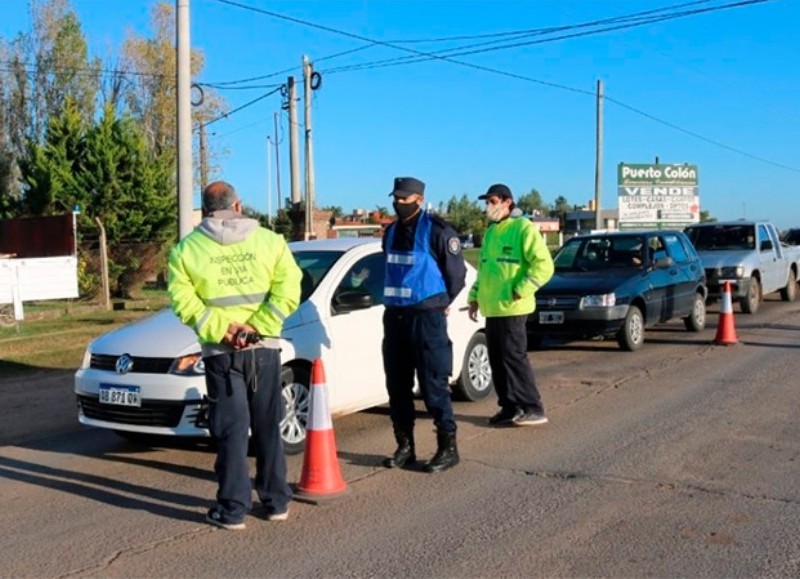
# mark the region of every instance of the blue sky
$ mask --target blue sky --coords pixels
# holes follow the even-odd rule
[[[301,55],[309,55],[323,79],[313,101],[314,155],[318,206],[338,205],[347,210],[388,206],[393,177],[408,174],[427,182],[427,199],[436,205],[454,195],[476,197],[494,182],[506,182],[517,195],[536,187],[548,203],[563,194],[571,203],[584,204],[593,197],[595,162],[595,86],[600,78],[607,97],[604,107],[603,207],[617,207],[617,163],[690,163],[698,166],[700,205],[718,219],[767,218],[782,228],[800,227],[800,39],[800,1],[778,0],[609,32],[457,57],[460,61],[532,79],[524,80],[439,60],[401,66],[336,72],[336,68],[408,55],[398,49],[376,45],[335,59],[325,57],[369,44],[358,39],[251,11],[215,0],[190,0],[192,45],[205,53],[206,66],[198,81],[216,83],[266,75],[295,66],[299,84]],[[290,1],[236,0],[242,4],[377,41],[389,42],[484,34],[571,25],[675,5],[679,0],[378,1],[374,0]],[[267,136],[273,133],[273,112],[280,110],[281,97],[277,93],[209,127],[213,142],[228,151],[220,176],[236,185],[248,205],[267,212]],[[146,32],[151,1],[71,0],[94,54],[104,55],[120,46],[127,27]],[[29,26],[27,0],[4,0],[0,34],[7,37]],[[270,90],[261,88],[222,91],[233,109]],[[283,114],[282,195],[288,196],[288,120]],[[401,44],[421,52],[490,40]],[[696,9],[729,4],[732,0],[710,0],[683,8]],[[246,85],[284,83],[286,73]],[[273,163],[271,207],[277,202]]]

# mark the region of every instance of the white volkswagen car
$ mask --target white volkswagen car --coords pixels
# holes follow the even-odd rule
[[[289,244],[303,275],[301,305],[285,322],[281,342],[282,388],[286,416],[280,426],[287,453],[302,452],[309,404],[310,371],[313,360],[320,358],[324,365],[331,415],[336,417],[388,402],[381,355],[384,263],[379,239],[329,239]],[[182,324],[169,308],[113,331],[90,342],[74,380],[80,423],[113,430],[130,439],[147,435],[208,436],[206,393],[203,362],[194,332]],[[465,288],[452,305],[448,321],[454,356],[453,392],[462,399],[477,400],[488,396],[493,389],[483,328],[468,320]],[[475,270],[468,263],[467,289],[475,279]]]

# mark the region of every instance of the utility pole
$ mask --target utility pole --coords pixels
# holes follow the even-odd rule
[[[276,210],[276,217],[281,208],[282,201],[281,184],[279,146],[278,134],[279,124],[279,113],[274,111],[274,138],[275,156],[276,178],[277,201]]]
[[[177,84],[177,146],[179,237],[183,238],[192,231],[193,197],[192,168],[191,88],[191,78],[190,61],[191,57],[190,42],[190,21],[189,0],[176,0],[176,12],[177,24],[176,28],[177,62],[176,68]]]
[[[206,141],[206,130],[205,123],[201,122],[199,126],[199,150],[200,172],[200,182],[201,190],[204,190],[208,183],[208,155]]]
[[[595,217],[595,229],[603,229],[603,223],[601,215],[602,162],[603,142],[603,84],[602,80],[597,80],[597,86],[596,143],[595,189],[594,193]]]
[[[272,197],[271,188],[271,149],[270,138],[268,135],[266,138],[266,177],[267,215],[266,214],[267,221],[267,225],[270,225],[272,221],[271,214]]]
[[[298,129],[296,105],[296,97],[295,80],[293,76],[289,76],[287,81],[288,91],[288,104],[290,129],[289,133],[290,137],[290,167],[291,201],[294,206],[300,203],[301,199],[299,177],[298,140]]]
[[[315,195],[314,186],[314,172],[312,138],[311,112],[312,90],[312,81],[313,67],[307,56],[303,55],[303,62],[304,90],[304,118],[305,140],[305,183],[306,217],[305,239],[312,239],[314,236],[313,213]]]

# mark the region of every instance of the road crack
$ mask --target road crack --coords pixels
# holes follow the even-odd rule
[[[146,553],[154,550],[166,545],[178,544],[194,539],[199,535],[218,531],[214,528],[209,526],[204,526],[170,537],[141,545],[134,546],[126,549],[119,550],[107,557],[102,563],[67,572],[56,576],[59,579],[80,576],[102,576],[105,570],[110,569],[117,560],[127,555],[137,555]]]

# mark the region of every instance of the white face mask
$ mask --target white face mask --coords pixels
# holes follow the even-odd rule
[[[508,207],[502,203],[487,206],[486,211],[487,219],[491,222],[495,223],[500,221],[508,215]]]

